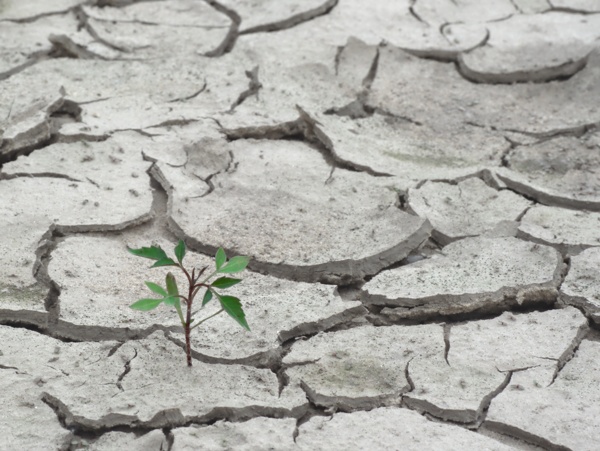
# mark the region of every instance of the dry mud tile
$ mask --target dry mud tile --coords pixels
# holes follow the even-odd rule
[[[181,291],[186,286],[180,273],[170,268],[156,268],[148,271],[149,262],[126,253],[126,244],[135,248],[148,245],[152,241],[172,255],[173,244],[162,240],[157,243],[156,238],[136,231],[126,231],[118,236],[93,237],[89,236],[68,237],[53,251],[48,274],[61,287],[60,304],[60,318],[72,324],[93,326],[100,324],[107,327],[145,330],[155,325],[179,327],[179,319],[174,309],[163,306],[149,312],[141,312],[130,309],[129,305],[139,299],[154,296],[143,283],[144,279],[165,286],[165,274],[170,270],[175,274]],[[224,314],[212,319],[192,334],[192,348],[203,355],[228,360],[243,359],[261,353],[273,352],[282,342],[301,335],[309,335],[332,327],[366,313],[360,302],[345,302],[335,292],[335,287],[293,282],[247,272],[241,275],[243,283],[226,291],[241,299],[251,331],[246,331]],[[185,261],[186,267],[214,267],[214,260],[189,252]],[[214,302],[197,315],[198,320],[218,310]],[[197,296],[195,311],[200,305],[203,292]],[[96,253],[95,249],[102,249],[102,253]]]
[[[600,414],[600,391],[598,387],[600,372],[597,362],[600,357],[600,343],[584,340],[579,347],[574,357],[562,369],[552,384],[548,385],[547,380],[539,375],[537,369],[515,373],[508,387],[492,401],[486,420],[484,424],[487,428],[514,436],[539,445],[547,449],[555,448],[559,449],[596,450],[600,445],[597,422]]]
[[[142,175],[150,167],[151,163],[143,159],[139,147],[140,143],[147,141],[142,137],[129,133],[117,133],[104,142],[92,143],[83,142],[73,143],[55,143],[29,155],[3,165],[2,173],[11,176],[54,176],[79,183],[89,183],[88,178],[94,181],[106,191],[117,191],[135,188],[150,195],[150,190],[147,186],[147,178]],[[134,144],[133,136],[138,138]]]
[[[459,5],[459,4],[451,0],[419,0],[413,3],[412,8],[415,14],[419,16],[423,21],[433,26],[443,24],[463,22],[461,23],[484,23],[504,19],[516,12],[515,7],[510,0],[503,0],[497,1],[492,4],[487,4],[475,1],[468,1]]]
[[[506,140],[497,133],[480,128],[464,125],[450,129],[441,124],[415,123],[399,118],[376,113],[370,117],[354,120],[336,115],[314,114],[314,119],[320,124],[318,128],[330,138],[335,154],[342,160],[351,162],[356,165],[365,166],[377,172],[393,174],[401,178],[410,180],[413,184],[424,179],[450,179],[473,173],[486,166],[496,166],[500,164],[500,156],[509,146]]]
[[[0,84],[0,116],[2,120],[0,127],[2,134],[0,141],[0,162],[8,161],[18,155],[26,152],[48,141],[51,137],[52,127],[49,117],[55,112],[59,110],[64,103],[64,97],[59,88],[40,91],[23,95],[15,95],[21,89],[11,90],[12,86],[9,79]]]
[[[147,25],[138,23],[120,22],[106,22],[90,19],[89,22],[103,40],[108,41],[120,47],[131,49],[126,53],[121,53],[119,57],[125,59],[154,59],[174,56],[174,55],[191,57],[205,54],[219,45],[225,36],[228,29],[219,26],[199,31],[199,28],[176,27],[158,24]]]
[[[596,41],[600,36],[600,16],[587,16],[551,12],[540,15],[515,15],[507,20],[486,24],[491,36],[486,44],[459,56],[459,71],[470,80],[487,83],[543,82],[571,76],[585,67],[587,56],[594,47]]]
[[[332,2],[331,1],[321,0],[311,0],[307,1],[297,0],[282,2],[275,0],[271,0],[260,2],[223,0],[220,3],[236,11],[242,19],[243,29],[249,32],[266,31],[274,31],[289,28],[295,24],[301,23],[315,14],[308,14],[314,10],[321,10]]]
[[[17,309],[32,308],[20,304],[20,300],[28,297],[26,288],[36,283],[33,275],[37,249],[44,244],[42,237],[53,227],[63,231],[117,230],[148,219],[152,201],[152,195],[145,172],[150,164],[142,160],[139,149],[120,145],[112,140],[91,145],[86,143],[56,144],[10,163],[4,165],[4,173],[16,177],[0,181],[0,194],[4,202],[1,208],[0,228],[8,234],[0,245],[3,251],[0,273],[10,290],[16,289],[13,308]]]
[[[97,142],[106,140],[111,136],[108,132],[96,126],[92,127],[80,122],[65,122],[57,127],[57,130],[53,134],[52,139],[62,143],[69,143],[85,141],[88,142]]]
[[[453,425],[431,422],[416,412],[402,408],[386,407],[371,410],[367,412],[337,413],[331,417],[315,417],[300,426],[296,443],[300,449],[350,449],[389,450],[392,443],[395,449],[418,451],[425,449],[481,449],[499,451],[507,451],[511,448],[492,439]]]
[[[564,254],[574,255],[589,247],[600,246],[600,213],[559,208],[537,205],[527,211],[521,220],[517,236],[520,238],[552,246]]]
[[[40,395],[43,390],[31,375],[25,374],[18,369],[1,366],[0,371],[0,401],[2,405],[2,421],[0,421],[0,428],[1,444],[4,449],[59,449],[69,435],[69,431],[63,428],[54,411],[40,399]]]
[[[0,20],[22,21],[26,22],[46,15],[55,14],[61,14],[78,5],[81,0],[57,0],[50,2],[46,2],[40,3],[35,0],[20,0],[18,1],[7,1],[2,3],[0,10]]]
[[[551,9],[551,6],[548,0],[514,0],[513,3],[518,12],[522,14],[533,14],[542,13],[547,11]]]
[[[38,315],[47,311],[44,306],[46,297],[48,294],[48,288],[42,284],[28,278],[31,272],[31,264],[35,257],[32,257],[29,262],[25,257],[21,261],[22,265],[27,265],[28,272],[23,274],[23,279],[19,280],[19,276],[14,272],[8,274],[8,278],[0,284],[0,302],[1,310],[9,310],[16,316],[10,315],[13,320],[21,316],[29,317],[33,311],[39,313],[33,317],[37,319],[32,321],[46,324],[46,318]],[[11,320],[7,320],[7,314],[0,313],[0,319],[12,322]],[[14,283],[10,280],[14,278]]]
[[[447,183],[427,182],[418,188],[410,189],[408,193],[408,204],[412,211],[421,217],[427,218],[434,228],[433,237],[437,242],[443,245],[466,236],[476,236],[492,230],[502,221],[515,221],[532,203],[524,198],[508,190],[498,191],[488,186],[479,178],[473,177],[452,185]]]
[[[427,360],[416,358],[410,365],[410,374],[415,386],[413,391],[405,395],[405,402],[412,408],[427,412],[439,418],[464,423],[473,423],[481,419],[486,400],[498,390],[503,388],[509,372],[531,367],[543,369],[546,382],[550,382],[559,365],[564,364],[565,355],[569,355],[582,339],[588,329],[586,318],[576,309],[570,308],[516,315],[509,312],[490,320],[475,321],[451,327],[448,340],[449,346],[445,361],[441,356]]]
[[[200,95],[185,102],[210,113],[210,117],[220,122],[233,115],[230,111],[233,104],[237,102],[241,94],[249,88],[249,80],[245,72],[259,67],[259,83],[264,85],[265,67],[260,57],[255,53],[246,48],[239,51],[235,50],[218,58],[207,58],[206,63],[202,66],[206,87]],[[246,103],[251,103],[263,98],[264,89],[260,89],[256,95],[246,98],[243,103],[234,108],[236,110]],[[256,118],[262,118],[264,114],[261,107],[248,113]],[[275,84],[270,84],[270,91],[278,88]]]
[[[42,334],[22,328],[4,327],[0,327],[1,346],[0,365],[7,367],[15,367],[23,374],[27,374],[38,386],[44,389],[50,384],[75,372],[87,372],[90,377],[95,373],[95,364],[106,357],[115,346],[117,342],[85,343],[66,343]],[[101,369],[108,378],[114,378],[114,384],[123,370],[123,363],[117,362],[114,367],[109,368],[105,366]],[[135,355],[133,348],[122,349],[121,357],[124,363]]]
[[[444,247],[441,255],[409,265],[381,272],[363,286],[363,297],[365,302],[399,308],[387,309],[382,312],[395,319],[453,315],[478,311],[497,311],[520,304],[531,305],[553,304],[556,300],[558,286],[563,268],[562,256],[551,247],[535,244],[510,237],[493,238],[479,237],[456,241]]]
[[[169,268],[158,268],[148,269],[152,262],[132,255],[127,251],[127,245],[137,248],[155,243],[172,255],[174,245],[164,240],[157,242],[156,237],[147,237],[146,243],[136,234],[124,231],[123,235],[93,236],[78,236],[68,237],[58,245],[52,254],[52,259],[48,266],[48,275],[61,287],[60,302],[60,318],[72,324],[93,326],[100,325],[115,328],[146,329],[155,324],[161,324],[165,326],[179,326],[180,322],[174,309],[163,307],[147,312],[134,311],[129,306],[139,299],[155,297],[144,284],[145,279],[165,286],[165,276]]]
[[[152,193],[145,173],[152,163],[144,160],[139,148],[139,143],[134,143],[129,136],[117,135],[103,142],[89,143],[84,142],[70,143],[56,143],[30,155],[4,165],[3,171],[9,178],[0,184],[21,182],[24,188],[32,184],[36,185],[53,182],[64,182],[68,188],[66,198],[81,199],[82,209],[68,210],[67,206],[60,206],[63,199],[55,200],[55,208],[52,213],[49,206],[35,209],[38,213],[43,212],[53,218],[53,222],[63,227],[91,226],[96,223],[108,222],[115,225],[132,221],[149,213],[152,200]],[[23,198],[19,212],[24,212],[24,208],[35,199]],[[19,198],[19,193],[15,193],[14,197]]]
[[[113,97],[120,97],[138,94],[149,97],[158,103],[184,98],[198,91],[204,84],[204,66],[198,63],[199,56],[191,60],[184,58],[170,58],[166,56],[158,61],[124,61],[82,60],[70,58],[62,58],[45,60],[0,83],[0,118],[5,119],[14,98],[13,112],[20,103],[31,103],[38,98],[49,95],[58,97],[59,89],[64,86],[67,98],[78,103],[87,103]],[[103,77],[92,77],[89,73],[101,73]],[[16,97],[15,92],[23,93]]]
[[[331,168],[317,151],[304,144],[290,141],[262,141],[240,140],[223,146],[222,152],[232,152],[235,170],[215,175],[211,180],[215,188],[209,196],[188,198],[179,194],[181,187],[176,184],[169,190],[171,226],[179,237],[186,236],[195,249],[213,253],[220,245],[236,254],[249,255],[252,259],[249,267],[277,276],[303,281],[322,281],[333,282],[357,280],[403,258],[429,235],[430,226],[426,221],[403,212],[394,206],[398,195],[383,182],[366,174],[340,170],[331,175]],[[163,177],[163,183],[173,183]]]
[[[293,419],[277,419],[260,417],[239,423],[220,421],[208,426],[193,426],[182,428],[176,428],[171,431],[174,437],[172,451],[193,451],[200,448],[204,450],[211,451],[230,449],[246,451],[289,450],[297,448],[293,436],[297,421]]]
[[[136,130],[149,129],[145,132],[152,134],[152,126],[185,125],[199,120],[198,110],[187,104],[161,103],[155,101],[147,95],[137,94],[131,96],[115,97],[83,105],[82,107],[81,121],[89,127],[96,129],[108,131],[113,130]]]
[[[205,2],[197,2],[186,0],[176,0],[169,2],[141,2],[120,8],[87,6],[83,8],[88,18],[88,23],[95,31],[99,37],[129,51],[119,55],[123,58],[152,58],[176,55],[204,53],[218,46],[227,34],[230,20]]]
[[[204,28],[209,29],[217,27],[226,29],[229,25],[229,21],[226,16],[222,14],[205,2],[196,2],[192,0],[174,0],[167,2],[156,1],[138,2],[122,7],[100,6],[83,6],[83,10],[91,18],[99,21],[110,22],[136,22],[144,24],[168,25],[174,27],[188,28],[189,34],[197,32],[196,28]]]
[[[161,130],[161,134],[156,134],[153,129],[152,135],[147,140],[143,140],[142,152],[145,158],[149,160],[169,164],[167,165],[178,167],[186,164],[188,157],[186,150],[186,141],[180,138],[175,130]],[[138,132],[131,132],[129,136],[133,140],[139,139],[140,135]],[[166,127],[169,129],[172,127]]]
[[[76,23],[74,18],[64,15],[59,16],[51,16],[45,17],[34,22],[23,23],[7,22],[2,22],[2,26],[0,29],[0,39],[2,40],[3,46],[0,52],[0,74],[5,73],[11,69],[42,56],[42,52],[49,52],[52,46],[48,39],[49,34],[76,32]]]
[[[600,324],[600,248],[594,248],[585,250],[578,255],[571,257],[571,262],[570,269],[561,287],[560,294],[560,300],[567,304],[576,306],[584,311],[596,324]]]
[[[420,326],[360,327],[337,332],[319,334],[305,341],[298,341],[294,344],[290,353],[284,357],[283,363],[290,380],[290,386],[302,385],[311,401],[316,404],[327,407],[337,407],[344,410],[365,409],[391,404],[397,404],[404,393],[410,391],[411,383],[407,376],[415,360],[422,359],[428,362],[436,358],[443,360],[444,351],[443,330],[440,325],[424,325]]]
[[[67,426],[88,429],[111,428],[119,426],[154,428],[183,426],[191,422],[206,423],[218,419],[242,420],[258,416],[281,417],[300,417],[306,408],[306,397],[300,389],[286,388],[279,397],[277,376],[269,370],[239,365],[206,364],[195,360],[193,367],[186,367],[184,352],[160,333],[155,333],[146,339],[125,344],[110,356],[97,362],[91,375],[87,366],[73,371],[67,377],[49,381],[45,388],[45,398],[63,413]],[[119,368],[121,377],[117,378],[109,373]],[[131,349],[136,352],[131,356]]]
[[[537,84],[491,85],[473,84],[459,75],[452,64],[420,59],[389,46],[380,49],[377,75],[372,86],[368,101],[369,105],[401,117],[409,117],[415,121],[428,124],[445,124],[446,128],[459,127],[465,123],[473,123],[500,129],[517,130],[529,133],[550,133],[582,127],[600,121],[600,115],[595,100],[598,96],[600,73],[600,51],[590,53],[586,67],[568,80]]]
[[[86,60],[92,60],[96,59],[107,60],[114,59],[120,57],[120,52],[111,47],[107,41],[99,42],[96,38],[89,34],[87,30],[78,30],[75,32],[49,34],[48,39],[52,46],[50,56],[57,58],[70,58]]]
[[[351,35],[370,44],[378,44],[384,40],[396,46],[417,51],[426,51],[439,55],[454,55],[460,51],[474,47],[484,39],[486,33],[485,27],[478,24],[458,24],[454,26],[454,33],[449,36],[444,36],[437,26],[431,26],[415,18],[410,12],[411,1],[397,2],[386,2],[382,1],[371,4],[366,9],[363,3],[358,0],[342,0],[329,13],[314,20],[300,25],[285,32],[299,39],[306,36],[310,41],[317,40],[338,46],[344,45],[351,29]]]
[[[408,14],[408,2],[404,5],[397,2],[379,2],[366,8],[359,0],[340,2],[330,13],[280,33],[254,33],[241,36],[232,52],[253,54],[257,48],[261,49],[260,60],[262,88],[260,98],[274,97],[269,102],[273,107],[260,106],[261,113],[266,111],[280,121],[284,120],[282,107],[276,107],[276,100],[288,108],[294,117],[293,105],[298,104],[310,110],[324,111],[331,108],[346,105],[355,99],[355,94],[350,96],[334,95],[340,91],[339,80],[328,81],[335,72],[335,59],[340,47],[346,46],[350,35],[370,46],[377,46],[384,40],[410,49],[415,52],[419,50],[425,53],[453,57],[458,51],[471,48],[485,39],[485,28],[480,27],[475,30],[469,25],[453,25],[454,34],[450,41],[439,33],[438,29],[419,22]],[[292,75],[279,76],[273,68],[282,67],[291,68]],[[242,111],[249,115],[256,115],[257,107],[253,110],[241,105]],[[240,125],[250,125],[249,121]],[[228,123],[229,128],[236,126]],[[357,16],[356,11],[362,11]],[[255,66],[245,66],[249,69]]]
[[[227,294],[233,295],[241,299],[251,331],[249,332],[236,325],[227,315],[220,315],[206,323],[198,332],[192,335],[193,349],[205,355],[226,359],[242,359],[261,353],[271,353],[283,342],[297,337],[314,334],[331,328],[366,314],[366,309],[357,301],[343,301],[336,292],[335,287],[289,281],[247,272],[239,276],[244,280],[241,284],[227,290]],[[197,316],[200,318],[212,313],[210,309],[206,313]],[[239,343],[234,348],[230,343]],[[217,309],[213,304],[212,309]]]
[[[233,114],[223,114],[216,116],[224,128],[237,128],[246,126],[271,125],[298,119],[297,104],[307,111],[325,111],[333,105],[346,105],[354,100],[359,92],[363,89],[362,84],[352,85],[353,79],[346,80],[336,77],[333,66],[335,52],[331,52],[330,66],[319,62],[302,62],[285,64],[279,61],[260,64],[260,82],[263,86],[258,95],[250,97],[243,103],[237,106]],[[365,69],[364,77],[368,74],[368,65]]]
[[[552,4],[553,8],[559,10],[563,9],[571,12],[575,12],[590,13],[600,12],[600,6],[596,0],[552,0]]]
[[[91,443],[86,443],[84,448],[90,451],[111,451],[117,449],[126,449],[132,451],[140,451],[155,450],[159,451],[168,449],[168,442],[162,430],[153,430],[137,437],[135,433],[118,432],[114,431],[105,433],[96,440]]]
[[[534,198],[545,204],[600,211],[600,186],[598,182],[600,175],[600,133],[593,133],[587,136],[579,138],[575,137],[562,136],[527,146],[518,146],[505,157],[507,168],[498,168],[497,174],[510,188]]]
[[[344,45],[338,48],[338,52],[335,59],[335,73],[345,84],[356,87],[360,86],[367,87],[370,82],[372,82],[371,77],[375,77],[378,57],[378,45],[370,45],[350,35]]]
[[[283,122],[296,120],[298,116],[297,104],[309,112],[330,110],[332,106],[344,106],[354,101],[364,88],[363,81],[369,77],[377,54],[377,45],[370,45],[352,37],[345,40],[340,51],[337,47],[319,45],[320,53],[314,54],[315,44],[301,58],[297,54],[307,46],[306,41],[289,38],[287,31],[276,35],[268,34],[249,35],[238,43],[235,50],[207,68],[207,82],[211,92],[203,96],[203,102],[210,98],[218,106],[220,97],[227,97],[237,85],[238,93],[242,92],[239,86],[247,87],[247,80],[242,83],[239,79],[240,60],[244,61],[244,67],[251,68],[257,65],[260,67],[260,82],[263,87],[256,96],[248,97],[244,103],[236,107],[234,114],[222,114],[216,117],[225,128],[232,129],[248,126],[275,125]],[[264,49],[260,55],[255,53],[254,48]],[[286,49],[295,49],[292,55],[285,53]],[[278,36],[276,42],[270,42],[274,36]],[[229,75],[223,78],[224,71]],[[272,49],[266,46],[277,46]]]
[[[176,85],[171,87],[166,85],[162,91],[178,92],[178,94],[168,96],[169,106],[177,108],[179,104],[193,105],[196,112],[195,116],[205,116],[220,120],[231,116],[230,109],[244,91],[248,90],[249,82],[246,72],[259,67],[258,81],[263,84],[266,73],[271,71],[267,67],[267,61],[273,62],[276,67],[283,63],[279,60],[263,53],[262,48],[260,54],[253,45],[242,45],[238,43],[232,51],[217,58],[197,55],[188,59],[182,56],[166,59],[164,63],[172,65],[171,74],[181,76],[195,82],[192,89],[183,91]],[[265,89],[260,89],[258,95],[247,98],[242,104],[255,101],[265,93]],[[259,119],[265,114],[261,111],[254,110],[250,113]],[[271,91],[279,86],[275,85],[270,86]],[[150,61],[144,64],[153,65]]]
[[[216,123],[208,119],[201,119],[184,125],[169,125],[149,128],[145,130],[150,136],[145,136],[138,131],[123,132],[117,135],[120,142],[128,142],[135,143],[140,149],[145,159],[156,162],[164,171],[167,166],[176,167],[185,167],[189,161],[195,160],[198,154],[204,154],[205,159],[209,157],[206,153],[214,147],[222,143],[222,136]],[[229,154],[220,155],[213,156],[210,161],[206,161],[203,167],[204,171],[195,172],[185,171],[186,175],[191,177],[191,184],[198,185],[198,178],[205,180],[212,174],[226,169],[231,160]],[[192,164],[195,169],[197,165]]]

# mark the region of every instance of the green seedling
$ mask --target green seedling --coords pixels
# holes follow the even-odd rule
[[[240,300],[233,296],[223,295],[218,290],[223,290],[238,284],[242,280],[225,276],[221,276],[210,282],[212,278],[221,274],[231,274],[243,271],[249,263],[249,258],[244,256],[237,256],[228,260],[224,250],[219,248],[215,256],[215,269],[208,276],[203,277],[208,267],[204,267],[200,269],[192,268],[191,272],[183,266],[183,260],[186,253],[186,247],[184,241],[180,240],[174,250],[177,262],[170,258],[159,246],[143,247],[139,249],[132,249],[128,247],[128,251],[134,255],[150,259],[155,261],[151,268],[167,266],[178,267],[186,277],[188,285],[187,295],[180,295],[175,277],[171,272],[166,273],[165,288],[153,282],[145,281],[146,286],[160,298],[143,298],[130,305],[135,310],[148,311],[158,307],[162,303],[175,309],[178,315],[185,333],[187,365],[192,367],[190,332],[206,321],[222,313],[226,312],[244,328],[250,331]],[[214,298],[218,300],[221,308],[215,313],[201,319],[196,320],[195,315],[200,311]],[[201,307],[192,313],[194,299],[201,290],[204,290]],[[185,317],[182,309],[181,302],[186,308]]]

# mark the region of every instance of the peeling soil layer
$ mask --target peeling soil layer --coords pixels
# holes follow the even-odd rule
[[[523,0],[467,1],[252,0],[0,0],[0,402],[0,450],[349,450],[376,449],[597,450],[600,395],[600,133],[600,5],[599,1]],[[179,240],[186,242],[189,265],[212,268],[216,249],[251,258],[240,283],[226,292],[241,299],[250,331],[219,315],[190,334],[192,367],[186,366],[184,334],[174,307],[164,305],[145,313],[129,307],[149,294],[144,282],[164,280],[169,268],[152,268],[126,250],[155,244],[170,252]],[[201,308],[201,317],[218,313],[215,301]]]

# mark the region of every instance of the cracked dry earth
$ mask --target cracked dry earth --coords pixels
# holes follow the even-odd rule
[[[596,0],[411,0],[362,2],[357,0],[89,0],[0,0],[0,450],[334,450],[343,449],[452,450],[600,450],[600,45],[600,2]],[[194,367],[185,367],[182,332],[174,313],[163,306],[149,313],[134,312],[128,305],[147,294],[142,280],[161,281],[166,273],[127,253],[126,248],[156,243],[169,250],[183,238],[196,265],[211,265],[215,249],[252,257],[242,284],[230,290],[243,299],[251,333],[221,315],[193,334]]]

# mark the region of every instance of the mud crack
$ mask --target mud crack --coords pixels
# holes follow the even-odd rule
[[[229,141],[241,139],[268,139],[272,140],[285,139],[301,139],[314,146],[320,151],[326,161],[332,168],[331,176],[336,168],[357,172],[363,172],[376,177],[390,177],[391,174],[377,171],[368,166],[359,164],[342,158],[336,153],[332,140],[327,135],[320,127],[321,124],[301,107],[297,105],[296,107],[299,113],[298,119],[274,125],[228,129],[222,128],[221,131]]]
[[[495,73],[479,72],[470,68],[463,58],[463,52],[457,56],[456,63],[457,72],[464,78],[469,81],[474,83],[497,84],[536,83],[546,83],[554,81],[562,81],[567,80],[585,68],[588,60],[589,54],[581,58],[563,63],[555,66],[545,67],[535,70],[529,70],[517,71],[506,73]]]
[[[262,32],[272,32],[284,30],[294,27],[302,23],[307,22],[324,15],[329,14],[338,4],[339,0],[328,0],[321,5],[315,8],[294,15],[286,19],[256,26],[245,29],[240,32],[239,35]]]
[[[131,370],[131,362],[136,358],[138,354],[137,349],[134,348],[134,354],[130,359],[125,362],[124,369],[123,373],[120,374],[116,383],[116,386],[120,389],[118,390],[124,391],[123,387],[122,386],[122,382],[125,377]]]
[[[259,66],[255,66],[252,70],[244,72],[249,81],[248,89],[242,92],[235,101],[234,101],[229,110],[229,113],[233,113],[236,107],[240,105],[248,98],[254,95],[258,98],[258,91],[264,86],[259,82],[258,76]]]
[[[90,432],[97,434],[105,433],[115,429],[126,432],[145,432],[156,429],[183,427],[194,425],[208,425],[220,420],[239,422],[259,417],[276,418],[291,418],[298,419],[306,413],[307,405],[298,406],[290,409],[284,408],[252,405],[245,407],[216,407],[203,415],[183,415],[180,409],[176,408],[159,410],[153,417],[145,421],[133,415],[116,414],[112,413],[104,415],[96,420],[73,414],[67,405],[50,393],[43,392],[41,400],[53,410],[62,426],[72,431],[76,434]]]
[[[214,49],[204,54],[204,56],[211,57],[219,57],[231,51],[235,45],[236,42],[239,35],[239,29],[241,22],[241,18],[238,13],[215,0],[204,0],[209,5],[219,12],[227,16],[231,21],[229,29],[223,41]]]

